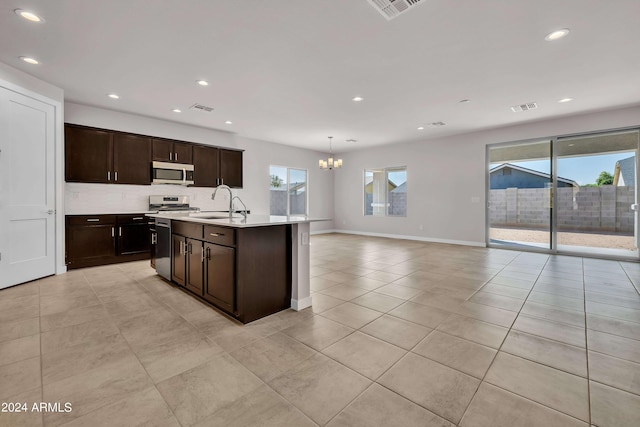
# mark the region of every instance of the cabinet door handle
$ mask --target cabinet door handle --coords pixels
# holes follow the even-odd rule
[[[122,237],[122,228],[120,227],[118,227],[118,236],[121,237]]]
[[[221,176],[220,181],[220,185],[224,185],[224,180]]]
[[[157,233],[152,233],[151,236],[151,244],[154,245],[152,244],[157,244]]]
[[[132,220],[141,220],[145,218],[143,217],[136,217],[132,218]]]
[[[115,236],[115,227],[111,227],[111,235],[113,239]]]
[[[186,246],[186,251],[185,249],[186,254],[191,254],[192,252],[192,248],[191,250],[192,245],[191,243],[187,243]]]
[[[204,263],[205,257],[205,253],[203,250],[201,253],[201,263]]]
[[[175,152],[175,156],[173,157],[175,157],[175,161],[178,161],[178,154],[179,153]]]
[[[117,170],[114,174],[114,180],[117,181],[118,181],[118,174]]]
[[[211,252],[210,247],[207,247],[206,250],[206,256],[207,260],[211,260]]]
[[[110,171],[108,171],[107,176],[107,180],[110,181]]]
[[[169,158],[170,161],[173,160],[173,154],[174,153],[170,152],[170,160]]]
[[[184,255],[184,242],[182,241],[180,241],[180,251],[179,249],[180,255]]]
[[[210,233],[211,236],[216,237],[224,236],[226,234],[220,233]]]
[[[86,220],[88,222],[98,222],[101,220],[99,219],[95,219],[91,218]]]

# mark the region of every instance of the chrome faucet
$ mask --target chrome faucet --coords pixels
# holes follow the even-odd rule
[[[215,188],[211,198],[214,200],[218,190],[221,189],[225,189],[229,191],[229,217],[231,220],[233,213],[233,196],[231,188],[226,185],[223,184],[216,187]]]
[[[244,209],[240,211],[246,221],[247,217],[247,208],[246,206],[239,197],[240,196],[234,196],[232,200],[232,201],[237,199],[242,205]]]

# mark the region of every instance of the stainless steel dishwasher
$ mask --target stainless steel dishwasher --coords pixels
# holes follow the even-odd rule
[[[171,219],[157,218],[156,217],[155,222],[157,236],[156,253],[156,270],[157,274],[171,282]]]

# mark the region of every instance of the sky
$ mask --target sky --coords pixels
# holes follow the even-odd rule
[[[575,181],[580,185],[591,184],[595,184],[596,180],[602,171],[608,171],[613,177],[616,161],[633,156],[633,152],[621,153],[603,155],[575,157],[564,159],[558,159],[558,167],[557,176]],[[550,160],[543,161],[539,161],[511,162],[510,163],[523,167],[546,173],[550,173]],[[491,164],[491,168],[500,164]]]

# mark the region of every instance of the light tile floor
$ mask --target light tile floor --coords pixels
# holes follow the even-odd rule
[[[0,291],[0,402],[8,402],[71,403],[71,412],[0,413],[0,426],[251,426],[493,426],[640,426],[640,264],[355,236],[330,234],[313,236],[311,248],[313,307],[299,312],[287,310],[243,327],[158,278],[146,261],[78,270]]]

